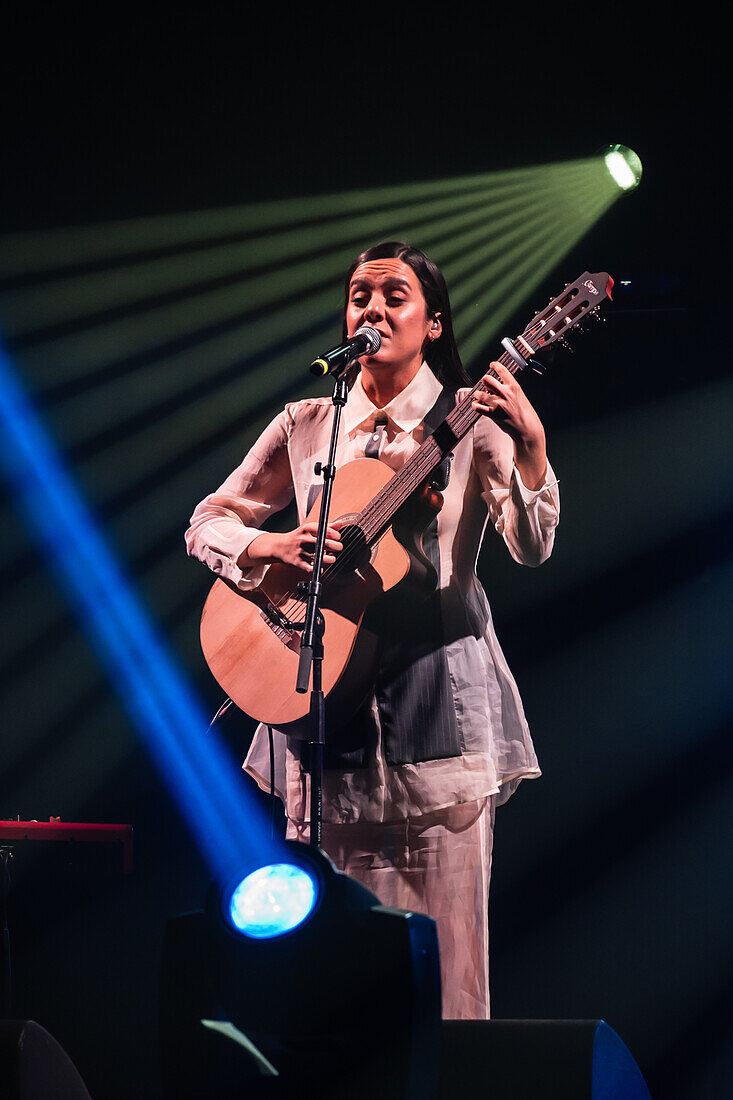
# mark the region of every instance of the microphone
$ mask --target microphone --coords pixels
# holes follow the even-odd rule
[[[310,367],[311,373],[318,376],[324,376],[328,374],[338,375],[347,364],[365,354],[373,355],[378,351],[381,345],[381,335],[377,330],[369,326],[361,326],[351,338],[327,352],[321,357],[314,360]]]

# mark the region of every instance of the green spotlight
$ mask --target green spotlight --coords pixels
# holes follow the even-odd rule
[[[641,160],[635,152],[626,146],[619,144],[614,144],[602,150],[607,170],[620,188],[625,191],[629,191],[638,186],[642,173],[642,167]]]

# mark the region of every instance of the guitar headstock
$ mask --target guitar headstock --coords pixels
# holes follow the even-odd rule
[[[562,293],[552,300],[544,309],[537,313],[517,342],[521,351],[524,342],[529,345],[534,353],[562,339],[587,316],[595,313],[606,299],[610,300],[614,281],[606,272],[592,274],[586,271],[575,282],[566,285]]]

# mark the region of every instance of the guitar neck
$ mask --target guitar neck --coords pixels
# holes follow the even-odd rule
[[[473,396],[481,387],[480,380],[455,407],[433,433],[425,439],[413,456],[370,502],[362,512],[358,521],[368,544],[372,544],[389,526],[397,512],[419,486],[425,482],[432,472],[470,430],[482,414],[472,407]],[[518,366],[505,351],[497,360],[514,374]]]

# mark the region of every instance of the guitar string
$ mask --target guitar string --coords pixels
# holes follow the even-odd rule
[[[357,562],[364,549],[360,534],[363,533],[367,546],[376,538],[394,504],[402,495],[407,499],[426,478],[442,458],[439,446],[431,434],[424,442],[406,466],[388,482],[366,507],[359,517],[361,522],[355,526],[352,536],[335,561],[322,571],[322,583],[326,583],[339,573],[346,571]],[[472,422],[482,415],[470,406],[476,392],[482,390],[483,375],[449,416],[453,427],[457,429],[461,438]],[[305,601],[294,592],[288,591],[276,605],[284,616],[293,622],[297,610],[305,607]],[[505,351],[498,360],[514,374],[518,368]],[[369,533],[371,525],[369,521],[375,512],[379,518],[374,530]],[[495,371],[489,369],[486,373],[499,377]],[[415,481],[414,486],[408,486],[411,480]],[[439,456],[436,461],[436,448]]]
[[[392,510],[394,503],[403,495],[407,498],[429,474],[437,463],[435,459],[435,451],[438,450],[438,462],[444,457],[432,434],[424,442],[413,457],[395,478],[391,479],[362,512],[361,519],[369,522],[376,513],[377,524],[370,537],[374,537],[384,523],[386,513]],[[445,419],[452,428],[457,428],[463,435],[473,421],[478,419],[481,414],[472,409],[471,403],[477,391],[482,388],[483,375],[465,397]],[[510,359],[505,351],[501,358]],[[409,487],[407,493],[403,492],[406,483]],[[496,376],[496,371],[486,371]],[[415,483],[409,486],[411,479]],[[516,364],[512,364],[516,370]]]
[[[368,546],[376,539],[381,538],[380,528],[388,526],[385,522],[387,516],[394,513],[427,477],[442,458],[439,447],[431,434],[424,442],[406,466],[388,482],[366,507],[359,517],[360,522],[352,532],[346,532],[352,536],[335,561],[322,571],[322,583],[326,583],[336,575],[350,569],[364,552],[364,540]],[[461,439],[473,422],[477,421],[482,414],[472,408],[472,401],[476,393],[482,389],[483,375],[447,418]],[[292,591],[288,591],[275,603],[282,614],[291,621],[295,621],[296,611],[305,608],[305,601]],[[514,375],[519,367],[505,351],[498,359]],[[375,514],[379,517],[376,526],[371,530],[370,518]],[[490,368],[485,373],[497,378],[498,374]],[[436,461],[436,446],[439,456]]]
[[[359,523],[355,524],[352,536],[339,555],[338,560],[326,567],[322,574],[322,583],[329,581],[337,574],[345,571],[356,561],[364,549],[361,533],[368,546],[377,536],[385,521],[385,515],[391,511],[393,505],[402,496],[409,497],[416,487],[426,478],[437,463],[435,457],[437,445],[430,435],[399,474],[395,475],[360,514]],[[472,395],[482,386],[480,380],[456,409],[462,414],[453,419],[457,427],[460,420],[462,428],[466,419],[470,420],[473,414],[477,419],[480,414],[469,408]],[[293,619],[293,611],[305,603],[292,592],[283,597],[293,602],[279,607],[288,618]],[[375,511],[380,518],[372,531],[373,520],[368,522]],[[409,480],[414,480],[416,485],[409,487]],[[409,467],[411,478],[404,476]],[[405,482],[409,488],[406,492]]]
[[[435,459],[435,446],[430,446],[431,435],[424,442],[406,466],[388,482],[366,507],[360,517],[360,526],[364,533],[368,544],[378,537],[390,514],[394,514],[396,501],[399,508],[429,474],[437,463]],[[476,392],[483,388],[482,383],[486,373],[498,378],[498,374],[490,368],[446,419],[462,438],[470,426],[482,415],[472,408],[472,401]],[[539,345],[534,346],[535,337],[542,333],[543,325],[552,315],[546,311],[538,313],[526,327],[522,335],[534,353]],[[348,552],[344,548],[337,561],[324,570],[323,577],[325,581],[344,569],[361,550],[358,544]],[[561,306],[555,311],[563,315],[566,307],[579,292],[575,285],[566,287],[565,302],[554,301],[554,306]],[[513,374],[517,373],[519,366],[505,350],[499,357],[499,362]],[[588,311],[587,307],[590,303],[579,304],[582,311],[564,330],[573,328]],[[370,522],[376,514],[377,522],[372,531]],[[553,339],[558,337],[553,331]],[[405,493],[405,483],[409,487]]]
[[[323,570],[321,580],[324,584],[352,566],[364,552],[364,540],[368,548],[373,541],[378,541],[384,532],[379,529],[389,527],[389,519],[429,475],[441,459],[435,459],[436,446],[440,455],[440,448],[432,434],[420,446],[412,458],[375,496],[360,513],[359,522],[342,539],[344,546],[337,559]],[[486,374],[500,378],[490,367],[445,420],[461,439],[482,414],[471,407],[476,393],[483,388],[482,383]],[[305,600],[288,590],[275,604],[288,620],[294,620],[296,610],[305,609]],[[551,316],[545,309],[542,318],[538,312],[521,335],[536,353],[537,347],[532,346],[535,337],[542,332],[542,320],[548,321]],[[497,360],[514,375],[520,368],[506,351]],[[586,310],[567,325],[564,331],[571,329],[585,316]],[[555,303],[561,306],[556,312],[562,314],[567,303]],[[376,515],[377,525],[370,532],[371,522]],[[574,297],[573,288],[568,286],[570,300]]]
[[[423,450],[424,443],[410,461],[387,485],[392,487],[389,492],[380,491],[359,516],[359,523],[355,525],[352,535],[335,562],[326,567],[322,574],[322,583],[326,583],[337,574],[346,570],[358,557],[364,548],[360,534],[363,533],[367,546],[376,536],[383,520],[371,531],[369,521],[370,514],[381,509],[382,517],[389,506],[404,493],[405,473],[409,467],[418,485],[436,464],[433,457],[435,447],[429,447],[432,436],[424,441],[428,446]],[[281,611],[290,619],[294,619],[294,611],[305,603],[295,593],[289,592],[282,598],[287,602],[279,605]],[[392,486],[399,480],[399,486]]]
[[[410,461],[369,503],[359,517],[360,522],[354,531],[345,533],[352,536],[335,561],[322,571],[322,583],[326,583],[336,575],[349,569],[364,552],[364,540],[368,545],[381,537],[380,529],[385,526],[386,517],[394,513],[427,477],[441,459],[435,455],[436,445],[432,434],[423,443]],[[477,421],[482,414],[472,408],[472,402],[476,393],[483,389],[482,382],[487,373],[498,379],[498,374],[489,368],[447,418],[461,439],[472,423]],[[283,595],[277,605],[283,614],[292,621],[295,617],[295,611],[305,607],[305,601],[290,590]],[[498,359],[512,374],[516,374],[519,367],[505,351]],[[530,336],[534,322],[525,329],[523,338]],[[378,519],[376,525],[371,529],[375,512]],[[408,484],[414,479],[414,485]]]

